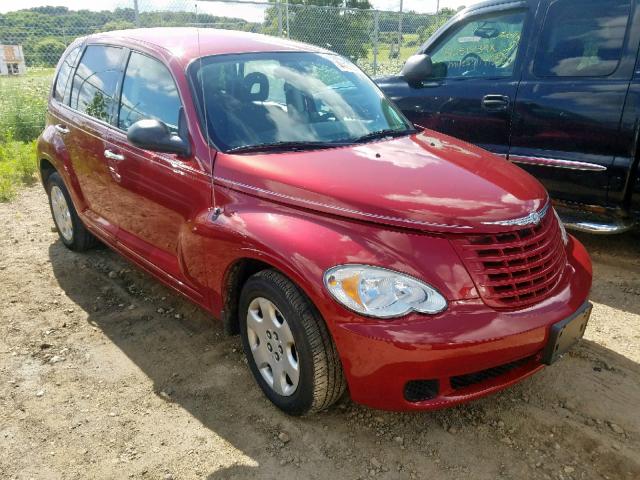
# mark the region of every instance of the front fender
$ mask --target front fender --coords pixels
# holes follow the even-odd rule
[[[425,281],[439,290],[449,300],[478,298],[477,292],[464,266],[446,238],[364,222],[358,222],[290,207],[218,186],[216,190],[216,203],[224,213],[201,227],[207,250],[214,298],[214,312],[220,312],[223,304],[226,275],[237,261],[248,258],[259,260],[272,266],[286,275],[303,290],[319,310],[329,325],[336,321],[357,322],[364,319],[339,305],[328,295],[323,284],[323,274],[329,268],[338,264],[358,263],[376,265],[403,272]]]

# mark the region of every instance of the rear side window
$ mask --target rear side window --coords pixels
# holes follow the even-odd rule
[[[538,47],[534,64],[534,73],[540,77],[566,77],[607,76],[615,71],[621,58],[631,7],[630,0],[558,0],[549,7]]]
[[[123,84],[121,100],[118,118],[118,127],[123,130],[127,130],[132,124],[142,119],[155,119],[165,123],[172,131],[177,131],[179,112],[181,105],[176,85],[169,71],[160,61],[133,51],[129,60]]]
[[[109,121],[112,110],[117,85],[121,75],[121,61],[122,49],[118,47],[91,45],[86,48],[85,52],[73,78],[73,86],[70,107],[104,121]]]
[[[55,84],[54,89],[54,93],[53,95],[56,100],[60,102],[67,103],[69,98],[68,94],[70,86],[69,83],[69,79],[78,56],[81,50],[81,46],[77,46],[68,53],[61,64]]]

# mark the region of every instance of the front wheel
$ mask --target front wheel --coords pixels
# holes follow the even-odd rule
[[[251,277],[246,283],[242,291],[240,301],[240,328],[243,346],[251,370],[257,382],[265,394],[278,408],[291,415],[303,415],[313,413],[327,408],[340,398],[345,389],[345,381],[335,345],[321,316],[305,295],[288,279],[274,270],[264,270]]]

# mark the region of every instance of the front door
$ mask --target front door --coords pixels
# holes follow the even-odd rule
[[[514,114],[509,159],[519,164],[543,182],[553,197],[588,204],[605,204],[611,168],[616,157],[628,156],[629,144],[619,135],[621,117],[634,67],[638,43],[637,35],[630,35],[631,14],[635,0],[554,0],[540,13],[535,36],[537,40],[530,50],[528,64],[519,86]]]
[[[126,132],[131,125],[142,119],[155,119],[165,123],[172,131],[177,132],[182,103],[172,75],[166,66],[157,59],[132,50],[126,67],[118,109],[114,117],[114,127],[107,139],[107,148],[114,160],[117,177],[112,193],[119,206],[115,219],[119,227],[117,240],[136,258],[160,270],[167,280],[175,284],[196,301],[201,301],[204,262],[184,263],[204,256],[191,229],[196,216],[210,207],[212,199],[211,177],[195,158],[179,158],[174,155],[153,152],[136,147],[127,141]]]
[[[405,114],[414,123],[474,143],[496,153],[507,155],[511,114],[520,76],[520,59],[532,14],[523,2],[516,8],[494,8],[489,11],[483,10],[453,24],[431,44],[427,44],[423,53],[430,54],[433,64],[433,75],[410,89],[410,94],[401,99],[394,99]]]

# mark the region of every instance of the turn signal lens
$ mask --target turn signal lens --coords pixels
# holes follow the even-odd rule
[[[379,267],[363,265],[342,265],[331,268],[325,272],[324,278],[325,286],[336,301],[348,308],[360,314],[379,318],[392,318],[405,315],[413,311],[422,313],[433,314],[438,313],[446,309],[447,303],[445,299],[437,290],[423,282],[404,274]]]

